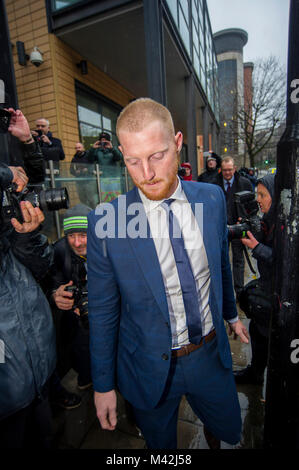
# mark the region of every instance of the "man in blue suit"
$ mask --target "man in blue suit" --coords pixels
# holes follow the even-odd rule
[[[116,388],[132,405],[137,425],[141,430],[149,448],[176,448],[178,410],[182,395],[185,395],[195,413],[203,421],[206,436],[210,447],[219,448],[221,440],[234,444],[239,441],[241,429],[240,409],[232,373],[231,353],[223,319],[229,323],[230,330],[248,344],[248,333],[238,317],[235,303],[228,255],[225,199],[220,188],[214,185],[180,181],[177,175],[179,156],[183,141],[182,132],[175,133],[171,115],[165,107],[148,98],[141,98],[129,104],[120,114],[117,124],[117,133],[126,166],[136,186],[133,190],[108,204],[102,204],[89,214],[87,253],[91,363],[97,414],[103,429],[114,430],[117,423]]]

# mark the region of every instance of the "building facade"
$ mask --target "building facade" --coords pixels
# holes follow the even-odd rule
[[[245,166],[246,161],[245,148],[241,136],[244,123],[244,111],[248,111],[248,121],[246,125],[250,126],[250,105],[252,97],[252,77],[253,63],[243,64],[243,49],[248,40],[248,36],[247,32],[241,29],[234,28],[220,31],[214,34],[214,41],[217,54],[220,103],[220,144],[221,154],[227,154],[233,156],[239,166]]]

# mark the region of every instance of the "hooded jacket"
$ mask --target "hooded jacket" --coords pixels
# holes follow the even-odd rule
[[[219,174],[222,160],[221,157],[216,154],[216,153],[212,152],[210,156],[216,159],[216,168],[214,169],[209,168],[207,164],[208,164],[208,159],[206,159],[206,165],[205,163],[206,170],[205,172],[198,176],[197,182],[201,182],[213,184],[216,184],[217,180],[217,175]]]
[[[263,233],[261,241],[252,251],[252,255],[257,261],[258,270],[260,275],[260,281],[265,291],[271,293],[272,283],[272,269],[273,261],[272,250],[275,224],[274,203],[275,174],[269,174],[258,180],[257,184],[262,184],[269,192],[272,199],[272,203],[268,212],[263,215],[262,220],[262,225]]]
[[[46,237],[38,231],[22,234],[16,233],[12,226],[4,226],[1,220],[0,243],[0,302],[1,306],[0,319],[0,419],[3,419],[27,406],[37,397],[43,397],[45,384],[55,368],[56,360],[54,328],[49,304],[38,283],[50,266],[53,254]],[[0,193],[12,182],[12,173],[6,165],[0,163]]]

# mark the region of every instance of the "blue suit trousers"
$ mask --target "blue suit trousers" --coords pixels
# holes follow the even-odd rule
[[[137,426],[141,429],[149,449],[177,449],[177,426],[179,405],[184,394],[194,412],[202,422],[217,439],[233,444],[239,443],[242,425],[241,415],[235,383],[231,369],[224,368],[217,353],[217,337],[210,342],[202,344],[204,345],[190,354],[179,358],[172,359],[169,375],[163,395],[159,403],[154,409],[144,411],[133,407]]]

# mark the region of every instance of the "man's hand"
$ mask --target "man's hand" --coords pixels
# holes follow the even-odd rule
[[[73,281],[69,281],[69,283],[60,286],[53,294],[53,298],[55,302],[57,307],[62,310],[71,310],[73,306],[74,302],[74,299],[72,298],[73,294],[72,292],[64,291],[65,287],[73,285]]]
[[[246,233],[248,237],[249,238],[242,238],[241,241],[243,244],[244,245],[251,249],[254,249],[259,243],[250,231],[247,231]]]
[[[41,139],[43,142],[49,145],[51,144],[51,142],[49,138],[44,134],[42,134]]]
[[[100,422],[102,428],[110,431],[115,430],[117,422],[117,414],[116,410],[117,406],[117,399],[115,390],[111,390],[111,391],[103,393],[95,392],[94,397],[95,406],[97,411],[97,416]]]
[[[229,334],[230,336],[233,332],[234,334],[234,339],[236,339],[238,335],[239,336],[242,343],[244,343],[248,344],[249,342],[249,334],[246,328],[241,321],[242,320],[237,320],[237,321],[233,323],[229,323]]]
[[[8,108],[7,111],[9,111],[11,114],[10,124],[8,128],[8,131],[22,142],[28,142],[32,137],[29,125],[26,118],[20,110],[15,110],[12,108]],[[33,143],[33,138],[32,141]]]
[[[33,231],[37,229],[39,225],[43,222],[45,218],[43,212],[37,207],[33,207],[29,201],[21,201],[20,206],[24,222],[20,223],[16,218],[11,218],[11,222],[16,232],[21,233],[28,233]]]
[[[28,182],[28,178],[23,168],[21,167],[17,167],[9,166],[9,168],[13,174],[13,178],[12,182],[17,184],[17,188],[16,190],[17,192],[21,192],[24,189]]]

